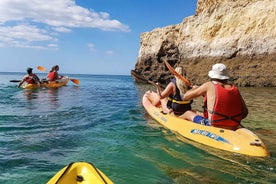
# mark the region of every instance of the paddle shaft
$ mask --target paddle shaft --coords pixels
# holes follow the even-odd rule
[[[18,83],[16,82],[21,82],[21,80],[11,80],[8,82],[13,82]]]
[[[183,81],[184,81],[187,86],[192,87],[192,85],[189,80],[188,80],[183,76],[179,74],[179,73],[175,71],[173,67],[171,67],[171,65],[165,60],[164,62],[167,67],[172,74],[173,74],[178,78]]]

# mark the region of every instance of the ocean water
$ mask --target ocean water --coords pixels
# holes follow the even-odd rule
[[[69,77],[79,79],[81,83],[78,87],[70,81],[67,86],[56,89],[47,89],[25,90],[16,88],[17,83],[13,83],[8,81],[21,79],[24,73],[0,73],[0,184],[44,184],[60,169],[71,162],[80,161],[91,162],[102,171],[116,184],[154,184],[209,183],[215,184],[228,183],[252,184],[265,183],[276,183],[276,118],[275,114],[276,108],[276,88],[241,88],[241,92],[244,97],[249,109],[249,114],[242,124],[255,132],[265,143],[271,153],[271,157],[263,158],[258,158],[235,154],[210,148],[186,139],[177,135],[162,127],[147,114],[142,105],[141,100],[144,93],[148,90],[156,90],[150,85],[141,85],[135,84],[130,76],[94,75],[69,75]],[[201,100],[196,100],[194,104],[195,108],[201,106]],[[44,77],[42,73],[38,76]]]

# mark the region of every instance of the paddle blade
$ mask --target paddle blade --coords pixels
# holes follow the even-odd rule
[[[165,60],[165,65],[166,65],[170,72],[178,78],[185,82],[186,85],[190,87],[193,85],[189,82],[191,81],[189,81],[184,77],[175,71],[173,67],[171,67],[171,65],[166,61]]]
[[[77,79],[70,79],[72,82],[78,85],[80,84],[80,81]]]
[[[11,80],[8,82],[20,82],[22,80]]]
[[[45,69],[43,66],[38,66],[37,69],[44,72],[46,71],[46,67]]]

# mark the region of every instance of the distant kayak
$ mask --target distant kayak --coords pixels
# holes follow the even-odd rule
[[[153,118],[165,127],[172,131],[177,133],[188,139],[198,142],[211,147],[232,152],[246,155],[260,157],[264,157],[269,156],[269,152],[264,144],[260,138],[251,131],[245,128],[240,128],[235,131],[211,126],[207,126],[188,121],[173,115],[163,113],[161,108],[158,94],[154,92],[148,92],[144,94],[142,102],[144,107],[150,115]],[[152,105],[156,103],[158,105]]]
[[[55,175],[49,180],[47,184],[113,184],[113,182],[101,171],[97,168],[91,163],[85,162],[73,162],[63,168]]]
[[[43,82],[40,86],[36,84],[26,84],[22,87],[25,89],[31,89],[44,87],[49,88],[56,88],[67,85],[67,84],[69,81],[69,77],[65,76],[61,77],[63,78],[53,81],[51,81]]]

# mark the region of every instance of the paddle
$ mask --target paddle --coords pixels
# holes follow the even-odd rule
[[[80,84],[80,81],[77,79],[71,79],[69,78],[72,82],[78,85]],[[45,68],[42,66],[38,66],[37,69],[41,71],[46,72],[46,68]]]
[[[165,64],[172,74],[173,74],[178,78],[185,82],[186,85],[190,87],[192,87],[192,85],[189,80],[188,80],[184,77],[175,71],[173,67],[171,67],[171,65],[165,60],[164,62]]]
[[[37,69],[41,71],[46,72],[46,68],[45,68],[42,66],[38,66]]]
[[[22,80],[11,80],[8,82],[20,82]]]

